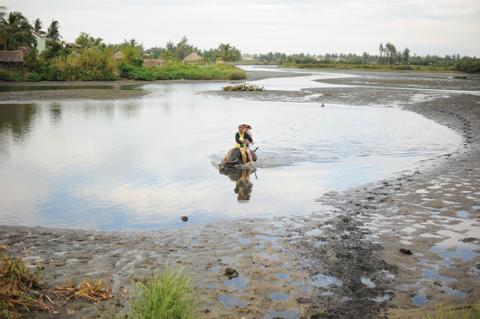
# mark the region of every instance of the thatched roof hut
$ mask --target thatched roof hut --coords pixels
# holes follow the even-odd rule
[[[23,63],[24,55],[24,50],[0,50],[0,62],[3,63]]]
[[[204,60],[197,52],[193,52],[183,59],[183,62],[188,63],[203,63],[204,61]]]
[[[143,66],[147,68],[152,68],[156,66],[160,66],[166,64],[166,60],[165,60],[161,58],[157,59],[144,59],[143,62]]]

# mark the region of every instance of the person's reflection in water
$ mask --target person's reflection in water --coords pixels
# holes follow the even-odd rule
[[[245,168],[243,169],[226,169],[220,170],[220,173],[229,177],[233,181],[235,182],[235,186],[234,191],[237,196],[237,200],[240,202],[249,202],[251,194],[253,188],[253,184],[250,180],[250,176],[255,170],[251,168]]]
[[[250,200],[250,196],[253,188],[253,184],[250,181],[250,175],[254,172],[250,169],[242,169],[240,178],[236,181],[236,185],[234,191],[237,195],[237,200],[240,202],[246,202]]]

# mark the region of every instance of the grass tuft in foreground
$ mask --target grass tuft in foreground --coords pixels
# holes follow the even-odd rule
[[[54,288],[48,288],[43,284],[41,284],[38,274],[30,271],[21,257],[14,258],[7,256],[0,256],[0,318],[10,318],[15,319],[21,317],[21,313],[33,311],[48,311],[51,313],[59,313],[62,307],[71,299],[81,299],[93,303],[97,303],[111,298],[110,291],[101,280],[92,282],[85,280],[78,285],[72,282],[68,284]]]
[[[11,258],[7,256],[2,256],[0,259],[0,317],[5,318],[17,318],[19,315],[19,311],[28,311],[32,309],[45,309],[46,307],[33,292],[34,290],[39,288],[40,286],[38,277],[28,269],[21,258]]]
[[[436,306],[434,310],[430,314],[420,317],[423,319],[480,319],[480,300],[475,303],[476,304],[456,307],[452,306]]]
[[[184,274],[182,269],[173,270],[166,268],[161,275],[150,278],[137,286],[137,294],[132,302],[129,317],[141,319],[186,319],[195,318],[196,309],[195,300],[192,283],[188,277]]]

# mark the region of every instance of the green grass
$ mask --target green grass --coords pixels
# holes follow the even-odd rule
[[[246,78],[246,73],[242,69],[230,64],[201,64],[169,63],[163,66],[159,66],[152,68],[148,68],[120,62],[117,66],[107,65],[109,63],[86,63],[82,60],[78,63],[75,59],[71,59],[66,62],[58,60],[56,64],[53,64],[42,71],[26,73],[22,71],[9,71],[0,69],[0,81],[39,81],[43,80],[58,81],[65,81],[78,80],[82,81],[101,80],[115,80],[119,78],[118,73],[120,77],[135,80],[151,81],[158,80],[240,80]]]
[[[445,306],[438,306],[433,310],[431,314],[420,317],[423,319],[480,319],[480,301],[477,301],[475,304],[461,307]]]
[[[245,72],[239,68],[229,64],[197,64],[175,63],[168,63],[168,64],[151,68],[146,68],[142,66],[135,66],[127,64],[121,65],[119,67],[121,76],[128,79],[152,81],[153,80],[217,80],[238,80],[246,78]]]
[[[137,293],[132,302],[129,317],[139,319],[186,319],[197,318],[195,297],[192,284],[189,278],[185,275],[181,269],[177,270],[173,270],[166,268],[161,275],[150,278],[146,282],[138,284],[137,289]]]

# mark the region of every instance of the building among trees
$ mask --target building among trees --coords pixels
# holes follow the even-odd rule
[[[41,54],[46,48],[46,37],[45,35],[41,33],[36,31],[32,31],[32,35],[33,35],[36,41],[36,48],[39,54]]]
[[[152,68],[156,66],[161,66],[165,64],[166,64],[166,60],[161,58],[157,59],[144,59],[143,62],[143,66],[147,68]]]
[[[203,58],[197,53],[195,52],[193,52],[191,53],[183,59],[183,62],[188,63],[203,63],[205,62]]]

